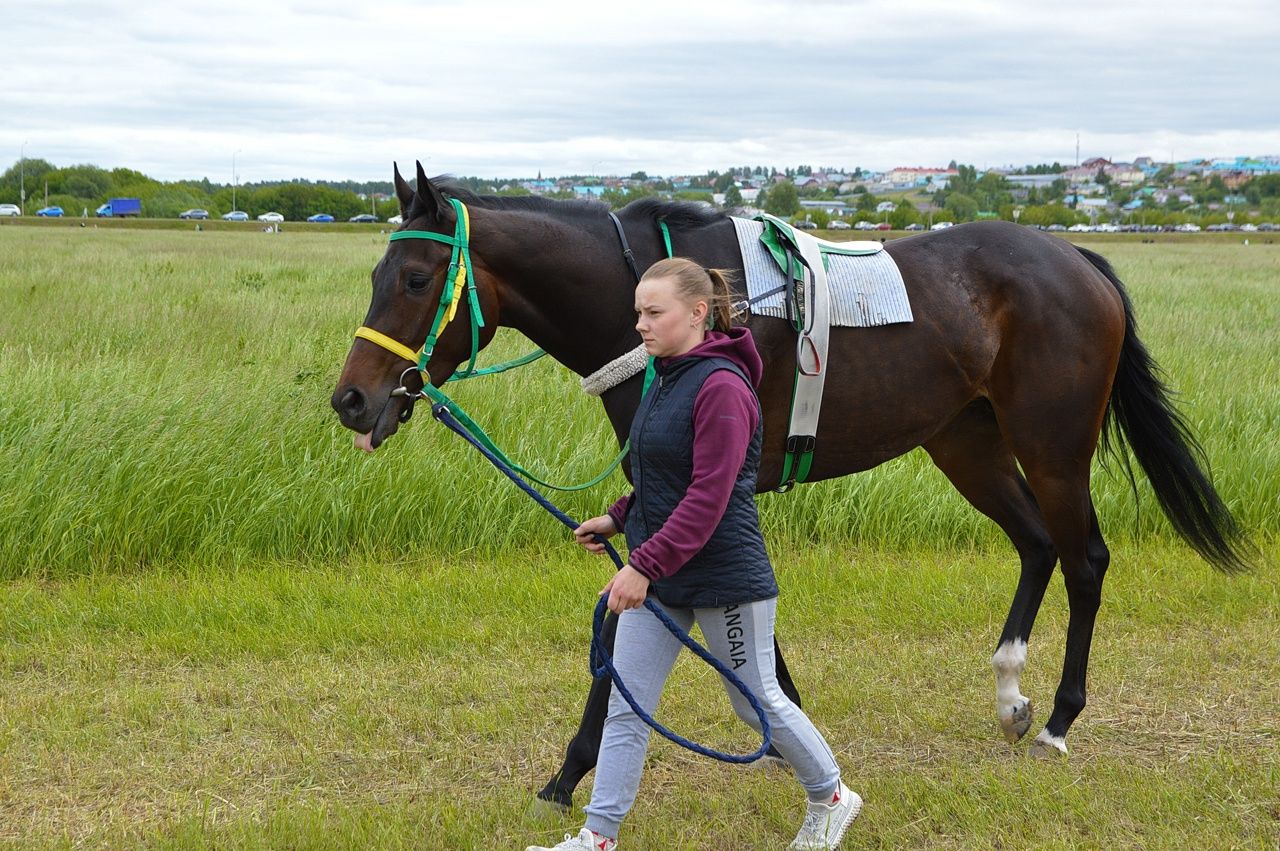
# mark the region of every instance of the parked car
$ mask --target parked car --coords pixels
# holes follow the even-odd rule
[[[65,214],[63,210],[60,206],[55,205],[42,208],[37,211],[36,215],[42,217],[61,217]]]
[[[1061,224],[1055,223],[1049,225],[1045,230],[1052,232],[1062,232],[1067,230],[1066,226]]]
[[[1200,226],[1193,223],[1184,223],[1176,227],[1176,231],[1181,232],[1197,232],[1201,231]]]
[[[262,222],[278,223],[284,221],[284,217],[282,214],[273,211],[264,213],[257,216],[257,219]]]
[[[931,230],[940,230],[952,227],[955,223],[948,221],[941,221],[935,223],[931,226]]]
[[[403,217],[400,215],[396,215],[389,218],[386,223],[390,224],[399,225],[403,223]]]
[[[207,210],[196,208],[179,213],[179,219],[197,219],[202,220],[210,218]]]
[[[866,220],[860,220],[853,225],[854,230],[871,230],[875,229],[875,224]]]
[[[892,225],[886,222],[882,222],[876,225],[875,229],[881,231],[885,231],[892,230]]]
[[[1239,227],[1242,232],[1257,232],[1260,228],[1256,225],[1251,223],[1247,223]]]
[[[830,222],[828,226],[829,229],[840,230],[850,229],[851,225],[843,220],[837,219]]]
[[[21,216],[21,209],[15,204],[0,204],[0,216]]]
[[[919,223],[912,223],[905,226],[903,230],[910,231],[920,231],[924,230],[924,226]]]
[[[812,220],[806,219],[795,222],[795,226],[801,229],[809,230],[813,230],[817,229],[817,225]]]
[[[222,219],[228,221],[237,221],[239,222],[248,221],[249,217],[247,212],[235,210],[222,215]]]
[[[319,213],[308,217],[305,221],[312,223],[331,223],[335,221],[334,217],[332,215],[324,213]]]
[[[348,222],[361,223],[373,223],[378,221],[376,216],[372,214],[360,214],[350,218]]]

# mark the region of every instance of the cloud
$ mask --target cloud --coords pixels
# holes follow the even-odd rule
[[[1262,3],[1242,0],[1186,9],[1142,0],[1122,4],[1085,0],[1069,4],[897,2],[653,2],[645,4],[530,3],[220,3],[216,9],[155,3],[29,2],[8,3],[0,50],[9,64],[0,97],[0,150],[70,162],[133,167],[158,177],[228,179],[234,152],[244,181],[295,176],[384,178],[391,160],[425,159],[431,170],[490,176],[600,172],[692,172],[738,164],[890,167],[897,164],[1016,163],[1073,159],[1077,132],[1084,155],[1177,157],[1279,153],[1280,118],[1273,106],[1280,18]]]

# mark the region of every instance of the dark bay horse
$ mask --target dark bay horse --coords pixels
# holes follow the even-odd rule
[[[1021,575],[994,656],[998,721],[1010,741],[1021,739],[1032,725],[1032,704],[1018,689],[1032,627],[1055,564],[1061,564],[1070,609],[1062,676],[1048,721],[1032,743],[1035,753],[1065,753],[1067,731],[1085,705],[1086,667],[1109,556],[1089,492],[1090,462],[1099,443],[1122,453],[1127,442],[1176,531],[1211,564],[1228,572],[1246,567],[1252,548],[1200,467],[1201,450],[1174,407],[1136,330],[1132,307],[1121,283],[1103,257],[1029,228],[1002,222],[982,222],[892,241],[885,247],[902,271],[915,319],[913,323],[831,331],[830,366],[810,481],[860,472],[921,446],[964,497],[1005,531],[1021,559]],[[478,197],[459,187],[430,181],[418,165],[416,190],[394,173],[405,229],[452,234],[456,223],[450,196],[467,204],[478,303],[485,322],[478,341],[485,346],[499,324],[517,329],[568,368],[585,376],[639,345],[632,300],[635,282],[606,206],[593,202],[563,202],[531,197]],[[422,346],[443,291],[451,250],[437,241],[393,240],[373,272],[373,296],[364,324],[410,348]],[[735,228],[728,217],[698,205],[644,199],[618,213],[641,270],[666,255],[657,223],[662,218],[670,229],[675,253],[710,267],[742,270]],[[395,432],[413,401],[394,393],[409,362],[364,338],[355,340],[331,401],[342,422],[373,450]],[[748,322],[766,366],[760,393],[766,437],[759,478],[762,491],[779,484],[795,362],[795,334],[786,320],[752,316]],[[567,806],[578,782],[594,765],[610,686],[596,680],[564,765],[538,796]],[[472,343],[467,321],[446,327],[426,367],[437,387],[469,356]],[[621,444],[638,404],[642,379],[637,375],[603,394],[603,405]],[[798,699],[779,653],[779,675],[792,699]],[[405,380],[413,391],[421,381],[411,370]]]

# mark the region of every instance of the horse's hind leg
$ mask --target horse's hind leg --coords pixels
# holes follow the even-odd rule
[[[1033,745],[1033,753],[1066,753],[1066,732],[1085,706],[1087,665],[1109,555],[1101,537],[1089,489],[1090,463],[1096,445],[1106,398],[1106,384],[1097,398],[1087,398],[1088,381],[1079,381],[1076,392],[1054,397],[1052,387],[1044,382],[1026,385],[1022,395],[1012,393],[1013,403],[995,406],[997,417],[1038,504],[1047,531],[1060,560],[1069,606],[1069,618],[1062,676],[1056,695],[1052,714]],[[1023,424],[1021,429],[1010,431],[1008,423]]]
[[[1087,490],[1087,482],[1053,479],[1036,475],[1031,479],[1038,492],[1055,491],[1053,496],[1046,494],[1046,519],[1055,541],[1063,542],[1063,572],[1070,610],[1062,676],[1056,695],[1053,712],[1032,745],[1033,755],[1057,755],[1067,753],[1066,738],[1069,729],[1086,704],[1086,684],[1088,663],[1097,612],[1100,607],[1102,585],[1111,558],[1099,530],[1096,514]]]
[[[937,465],[969,503],[999,525],[1016,548],[1022,564],[1019,581],[992,663],[995,670],[997,715],[1002,731],[1010,743],[1019,740],[1029,730],[1033,719],[1032,702],[1020,693],[1020,677],[1026,663],[1028,641],[1057,557],[1035,500],[1000,431],[989,402],[982,398],[971,403],[941,432],[923,445]]]

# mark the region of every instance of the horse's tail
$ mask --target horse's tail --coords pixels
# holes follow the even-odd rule
[[[1077,246],[1077,250],[1113,284],[1122,301],[1125,313],[1125,331],[1120,357],[1105,417],[1101,442],[1104,453],[1120,457],[1132,483],[1133,476],[1124,447],[1127,443],[1151,483],[1160,507],[1178,534],[1211,565],[1228,573],[1248,570],[1255,549],[1218,494],[1204,468],[1209,466],[1203,449],[1172,402],[1172,394],[1162,380],[1159,368],[1137,335],[1132,304],[1125,289],[1106,259],[1095,253]]]

